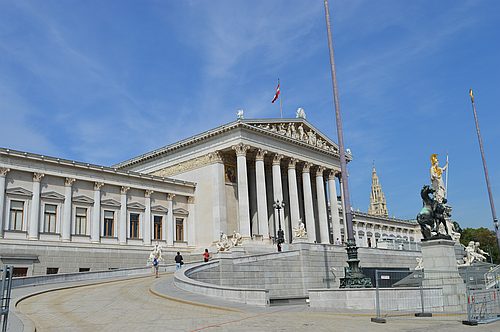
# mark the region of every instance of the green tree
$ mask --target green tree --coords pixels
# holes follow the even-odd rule
[[[466,228],[462,230],[461,235],[460,241],[464,246],[468,245],[470,241],[479,242],[480,244],[480,248],[484,251],[491,254],[491,258],[494,264],[500,264],[500,254],[499,249],[497,244],[495,232],[483,227],[479,228]],[[490,262],[490,257],[487,257],[487,261]]]

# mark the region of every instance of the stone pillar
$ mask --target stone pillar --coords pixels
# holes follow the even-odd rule
[[[120,244],[125,245],[127,242],[127,193],[130,188],[131,187],[122,186],[121,189],[121,205],[120,210],[118,239]]]
[[[193,246],[195,245],[195,224],[196,226],[195,219],[195,197],[189,196],[187,199],[189,216],[188,214],[186,229],[187,229],[187,237],[188,245]]]
[[[249,206],[248,187],[247,172],[246,155],[248,148],[250,147],[241,143],[237,145],[232,147],[234,151],[235,150],[237,158],[238,198],[239,231],[242,237],[246,238],[250,238],[250,223]]]
[[[268,213],[267,202],[266,183],[265,178],[264,157],[267,152],[259,148],[256,155],[256,161],[255,165],[256,171],[256,181],[257,201],[257,205],[259,228],[259,234],[262,235],[263,239],[269,239]]]
[[[333,238],[335,244],[337,237],[341,242],[340,221],[337,198],[336,183],[336,179],[337,171],[333,170],[329,172],[328,179],[328,186],[330,205],[331,218]]]
[[[39,221],[40,199],[40,193],[41,181],[45,174],[39,173],[33,173],[33,189],[31,211],[30,221],[28,235],[28,239],[33,240],[37,240],[39,233],[39,226],[40,222]]]
[[[61,239],[66,242],[71,240],[71,235],[72,213],[72,186],[76,179],[72,178],[65,178],[65,194],[64,209],[64,213],[62,223],[62,230]]]
[[[299,226],[300,213],[299,208],[298,192],[296,174],[296,165],[297,159],[291,158],[288,165],[288,176],[289,190],[290,212],[290,216],[292,229]]]
[[[227,233],[227,215],[226,200],[225,177],[224,166],[222,154],[217,151],[209,154],[209,158],[213,164],[211,165],[213,191],[212,204],[213,241],[219,241],[220,239],[221,232]]]
[[[168,212],[167,213],[167,245],[173,246],[174,242],[175,227],[174,223],[173,208],[173,199],[176,195],[174,194],[167,193],[166,195]]]
[[[11,170],[8,168],[0,168],[0,238],[2,238],[4,233],[5,224],[4,219],[5,194],[6,184],[5,186],[6,181],[6,177],[7,173]]]
[[[306,162],[304,165],[302,172],[303,187],[304,193],[304,212],[306,224],[306,228],[309,241],[313,243],[316,241],[316,232],[314,214],[312,193],[310,175],[310,168],[313,164]]]
[[[152,223],[151,216],[151,195],[152,195],[154,191],[152,190],[145,190],[145,211],[143,227],[143,243],[146,245],[151,245],[151,227]]]
[[[466,286],[461,276],[459,275],[458,270],[454,247],[455,241],[442,239],[440,240],[429,240],[421,242],[421,246],[424,271],[424,276],[422,282],[422,287],[433,287],[442,288],[443,296],[443,307],[445,312],[465,312],[467,302],[466,291]]]
[[[95,182],[94,187],[94,202],[93,215],[91,227],[91,242],[96,243],[100,242],[100,224],[101,194],[101,189],[105,184],[101,182]]]
[[[283,201],[283,192],[282,188],[281,169],[280,165],[283,155],[277,154],[273,157],[272,171],[273,185],[273,202],[279,201],[281,204]],[[277,224],[276,222],[276,218],[278,214],[277,211],[274,211],[275,219],[275,223],[276,230],[279,230],[279,224],[280,222],[283,230],[285,229],[284,218],[285,209],[281,209],[279,214],[280,220]]]
[[[316,185],[317,195],[318,213],[320,233],[320,239],[321,243],[329,243],[329,231],[327,209],[326,205],[325,188],[325,182],[323,177],[323,173],[326,168],[319,166],[316,172]]]

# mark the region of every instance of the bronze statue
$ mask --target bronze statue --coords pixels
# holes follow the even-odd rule
[[[435,190],[426,185],[421,189],[421,195],[423,202],[423,207],[417,217],[417,222],[419,223],[424,240],[434,239],[438,238],[443,239],[451,239],[447,225],[446,218],[451,216],[450,209],[446,204],[447,202],[444,197],[440,203],[436,198],[429,196],[432,194],[434,197]],[[445,233],[440,233],[440,225],[443,225]]]

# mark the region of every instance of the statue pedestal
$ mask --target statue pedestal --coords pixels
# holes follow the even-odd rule
[[[438,287],[443,289],[443,303],[445,312],[465,312],[466,308],[466,287],[464,281],[459,275],[458,270],[454,246],[455,242],[451,240],[441,239],[422,241],[421,245],[424,271],[424,275],[422,283],[423,287]]]
[[[302,237],[298,238],[296,237],[294,238],[293,238],[292,242],[293,244],[300,243],[310,243],[307,237]]]

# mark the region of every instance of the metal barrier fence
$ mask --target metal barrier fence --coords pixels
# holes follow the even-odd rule
[[[0,287],[0,315],[2,323],[2,332],[7,331],[7,326],[9,309],[11,293],[12,283],[13,266],[9,266],[5,265],[0,271],[2,276]]]
[[[412,314],[418,317],[428,317],[432,316],[431,312],[436,311],[443,311],[443,297],[441,288],[422,288],[423,271],[394,270],[375,270],[376,300],[376,318],[371,318],[371,322],[386,323],[386,318]],[[409,285],[409,287],[394,287],[399,285],[397,284]]]
[[[470,325],[484,324],[500,320],[500,274],[497,269],[480,274],[476,271],[470,271],[466,274],[467,294],[467,320],[463,320],[463,324]]]

